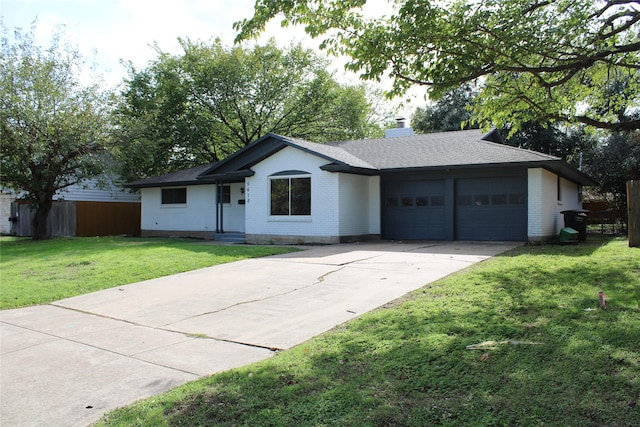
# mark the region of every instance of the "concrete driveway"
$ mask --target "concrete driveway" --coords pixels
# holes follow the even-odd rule
[[[200,377],[268,358],[277,350],[289,348],[435,280],[514,247],[518,243],[493,243],[435,242],[413,243],[376,242],[315,247],[302,252],[236,262],[97,292],[44,305],[0,312],[1,335],[0,424],[6,427],[55,425],[84,426],[96,421],[107,411],[162,392]]]

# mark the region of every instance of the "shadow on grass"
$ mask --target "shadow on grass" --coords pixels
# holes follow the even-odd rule
[[[520,425],[640,426],[640,275],[638,254],[608,245],[590,248],[581,255],[552,247],[543,248],[534,256],[517,250],[414,292],[410,298],[373,312],[262,363],[203,379],[185,391],[177,390],[152,403],[170,425],[337,426]],[[608,310],[597,309],[597,290],[603,289],[611,296]],[[493,340],[492,349],[468,350],[467,346]],[[122,410],[137,419],[136,406]]]

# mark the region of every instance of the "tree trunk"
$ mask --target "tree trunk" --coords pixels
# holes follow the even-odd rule
[[[49,233],[47,227],[47,223],[49,214],[51,210],[53,202],[48,196],[45,201],[41,200],[36,207],[36,211],[32,223],[32,240],[41,240],[49,238]]]
[[[627,187],[628,229],[629,245],[631,247],[640,247],[640,181],[627,181]]]

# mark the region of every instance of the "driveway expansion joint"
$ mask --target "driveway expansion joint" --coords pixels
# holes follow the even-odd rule
[[[204,316],[220,313],[236,307],[261,302],[263,302],[283,296],[291,294],[302,290],[307,289],[322,283],[326,277],[343,269],[345,267],[341,267],[323,274],[316,279],[316,281],[308,285],[296,288],[283,292],[252,300],[243,301],[215,310],[198,314],[165,324],[158,328],[165,330],[171,330],[169,329],[163,329],[184,321]],[[253,344],[245,344],[249,346]]]

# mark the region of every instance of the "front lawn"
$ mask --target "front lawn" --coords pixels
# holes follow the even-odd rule
[[[590,236],[588,243],[577,246],[552,246],[522,247],[426,286],[406,297],[263,362],[205,378],[106,415],[101,425],[116,426],[479,426],[640,426],[640,250],[629,248],[623,239],[604,240]],[[598,291],[606,292],[607,310],[599,308]]]
[[[30,240],[4,237],[0,241],[0,309],[5,309],[45,303],[108,288],[247,258],[259,257],[292,251],[297,249],[278,247],[239,245],[212,245],[199,240],[177,239],[156,239],[109,237],[83,238],[59,238],[35,242]]]

